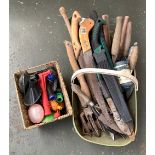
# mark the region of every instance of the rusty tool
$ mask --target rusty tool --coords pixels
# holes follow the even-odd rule
[[[76,93],[79,98],[83,100],[83,106],[86,118],[88,119],[86,120],[90,120],[87,122],[91,122],[93,128],[96,133],[97,136],[100,136],[100,132],[99,129],[103,130],[102,131],[104,130],[102,125],[101,121],[98,120],[98,117],[101,115],[95,106],[95,104],[84,94],[83,93],[78,85],[74,84],[72,84],[71,87],[74,93]],[[87,124],[87,130],[90,129],[89,124]],[[80,115],[80,116],[82,115],[84,116],[82,112]],[[83,124],[86,124],[86,122],[83,122]],[[96,117],[96,120],[93,119]],[[94,115],[95,117],[92,116]],[[83,118],[82,119],[83,121]]]
[[[100,127],[101,126],[100,128],[102,128],[102,126],[106,129],[108,128],[107,126],[101,123],[98,119],[99,116],[101,115],[99,111],[95,106],[95,105],[87,96],[82,93],[82,91],[81,91],[79,86],[75,84],[72,84],[71,86],[73,91],[81,98],[83,99],[84,102],[85,100],[85,107],[88,106],[90,106],[93,112],[93,113],[97,118]],[[113,113],[114,117],[114,121],[115,120],[117,125],[122,129],[120,130],[124,133],[122,134],[125,134],[129,136],[133,133],[132,132],[129,128],[127,124],[125,123],[124,122],[120,117],[119,113],[118,113],[116,108],[114,104],[113,105],[113,101],[109,98],[108,99],[108,104],[110,108]],[[107,129],[109,130],[115,133],[113,130]]]
[[[115,61],[116,61],[119,54],[120,46],[121,36],[123,21],[123,17],[122,16],[118,16],[117,18],[116,16],[116,25],[114,34],[112,46],[111,51],[113,63],[115,63]]]
[[[122,93],[120,89],[119,84],[117,82],[115,77],[114,76],[102,75],[103,78],[109,91],[112,98],[118,111],[120,114],[122,119],[126,122],[132,121],[132,119],[126,104]],[[97,36],[92,38],[95,38],[94,43],[95,46],[92,46],[94,52],[93,55],[94,57],[98,68],[109,69],[110,69],[110,67],[107,60],[106,56],[103,50],[104,49],[99,48],[100,46],[100,45],[97,38],[98,37],[98,33],[99,29],[96,31],[93,32],[95,33],[91,34]]]
[[[99,137],[101,134],[100,129],[99,129],[97,124],[96,123],[96,122],[93,117],[93,113],[92,109],[88,106],[88,102],[90,99],[83,93],[78,85],[74,84],[72,84],[72,91],[74,91],[77,95],[80,101],[82,108],[82,112],[80,113],[80,117],[82,124],[82,126],[84,134],[87,134],[92,136],[93,135]],[[77,93],[77,90],[76,88],[78,88],[78,90],[81,90],[79,91],[78,92],[80,93]],[[83,97],[84,95],[85,97],[85,98]]]
[[[109,20],[109,15],[105,14],[103,16],[102,14],[102,19],[106,21],[106,24],[103,25],[103,30],[106,43],[106,44],[108,48],[109,51],[111,47],[110,31]]]
[[[129,66],[131,70],[134,70],[137,62],[139,52],[138,43],[136,42],[135,42],[133,47],[132,45],[132,48],[129,54],[128,58]]]
[[[109,82],[116,83],[115,79],[110,76],[111,77],[106,78],[106,75],[102,75],[99,79],[100,85],[102,92],[102,93],[108,104],[113,115],[115,121],[118,126],[122,132],[128,135],[132,134],[128,126],[123,120],[120,116],[117,110],[118,107],[119,112],[121,108],[121,110],[125,110],[127,111],[123,111],[124,113],[128,113],[127,108],[126,110],[125,104],[123,101],[119,101],[121,102],[123,102],[120,108],[118,98],[114,97],[114,94],[117,94],[121,99],[120,93],[122,92],[118,91],[115,87],[109,87]],[[92,33],[92,38],[91,42],[92,42],[93,55],[96,61],[98,67],[106,67],[111,68],[109,67],[108,67],[108,63],[107,58],[104,54],[105,52],[101,48],[98,39],[99,41],[99,36],[100,28],[102,25],[101,20],[100,22],[96,22],[93,28]],[[115,104],[114,104],[113,100],[114,98],[115,103]],[[117,109],[115,105],[116,104],[117,105]],[[113,98],[113,99],[111,97],[112,94]],[[113,90],[117,90],[116,92]]]
[[[66,11],[64,7],[60,7],[59,11],[64,20],[67,27],[68,31],[70,35],[71,38],[71,28],[70,24]]]
[[[83,133],[86,134],[91,135],[89,136],[94,135],[100,136],[98,135],[100,135],[98,130],[97,129],[97,127],[95,127],[96,130],[95,130],[91,127],[96,125],[90,125],[95,122],[92,122],[94,121],[90,122],[91,118],[90,117],[91,116],[90,114],[92,113],[90,108],[85,108],[87,107],[83,106],[84,102],[79,96],[79,98],[82,108],[82,112],[80,114],[80,118],[82,125]],[[74,72],[79,69],[79,67],[76,61],[71,42],[67,41],[64,41],[68,57],[72,68]],[[83,75],[81,75],[77,77],[81,87],[82,92],[88,96],[90,98],[91,98],[87,84]],[[89,113],[89,117],[88,116]]]
[[[73,71],[75,71],[79,69],[79,67],[76,61],[75,56],[78,57],[78,55],[74,55],[73,48],[70,42],[66,41],[65,40],[65,45],[69,59],[70,63],[72,67]],[[85,122],[86,116],[83,111],[82,113],[81,111],[80,117],[82,124],[83,132],[86,134],[92,135],[92,131],[94,131],[92,127],[92,126],[88,120],[87,119],[87,123],[86,120]],[[78,79],[82,90],[90,99],[91,97],[91,93],[90,95],[89,89],[86,83],[84,76],[79,76]],[[71,38],[72,38],[71,31],[71,26],[65,10],[64,7],[61,7],[59,10],[64,19],[65,22],[69,33]],[[78,23],[78,18],[75,18],[79,16],[74,15],[75,14],[79,15],[78,14],[78,12],[74,12],[73,17],[72,21],[74,24],[74,21],[76,25],[73,25],[72,28],[72,32],[74,33],[78,33],[78,27],[77,29]],[[79,45],[80,47],[80,44],[78,44],[78,40],[74,36],[78,36],[78,34],[74,35],[73,38],[73,44],[75,40],[75,44],[74,48]],[[79,53],[80,52],[80,48],[77,48],[77,51],[75,48],[76,53]],[[79,98],[80,102],[83,103],[82,99]],[[81,62],[80,64],[82,64]]]
[[[120,133],[122,133],[109,114],[107,108],[106,104],[101,92],[100,87],[98,83],[97,78],[95,74],[87,74],[86,77],[92,96],[95,102],[96,100],[102,112],[102,114],[103,115],[99,116],[99,120],[104,124],[105,124],[116,131]],[[85,67],[90,68],[94,68],[94,65],[92,53],[89,40],[89,33],[92,28],[94,25],[94,21],[92,19],[88,18],[86,18],[80,23],[79,36],[81,44],[83,51],[83,58],[85,63]]]

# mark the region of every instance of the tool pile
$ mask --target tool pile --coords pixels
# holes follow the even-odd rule
[[[121,16],[116,17],[116,25],[114,33],[113,39],[111,39],[109,23],[109,15],[103,15],[101,20],[98,16],[96,11],[92,11],[88,18],[82,18],[78,11],[74,11],[71,20],[67,17],[66,11],[64,7],[61,7],[59,10],[64,19],[65,23],[67,27],[71,38],[71,42],[67,41],[64,42],[69,60],[73,70],[75,72],[80,69],[85,68],[99,68],[113,70],[124,70],[132,74],[136,64],[138,56],[138,44],[136,43],[131,47],[131,42],[132,22],[130,21],[128,16],[123,17]],[[117,78],[111,75],[99,74],[87,74],[85,75],[78,75],[77,78],[80,84],[71,84],[72,91],[77,94],[80,102],[79,106],[80,112],[79,117],[81,121],[81,125],[83,133],[87,135],[100,137],[102,132],[107,132],[111,136],[114,141],[116,135],[124,137],[127,136],[134,141],[135,137],[134,128],[134,123],[130,113],[126,102],[129,98],[134,89],[134,85],[132,81],[124,77]]]
[[[31,122],[35,124],[42,123],[40,122],[46,123],[55,119],[66,113],[65,111],[64,98],[60,88],[59,85],[57,73],[55,67],[47,67],[46,69],[32,73],[31,74],[26,71],[21,74],[19,80],[19,84],[18,82],[20,92],[23,94],[24,100],[24,105],[28,107],[28,115]]]

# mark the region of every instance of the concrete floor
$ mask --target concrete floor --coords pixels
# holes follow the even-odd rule
[[[10,0],[10,81],[9,79],[10,85],[10,155],[63,155],[61,154],[68,155],[144,155],[146,152],[145,148],[146,132],[146,124],[145,120],[146,116],[145,83],[145,53],[146,49],[145,42],[146,35],[145,30],[146,15],[145,8],[145,0],[124,0],[126,1],[118,0],[86,0],[84,1],[80,0],[76,1],[70,0],[43,0]],[[70,95],[70,79],[72,72],[66,53],[63,41],[66,39],[70,39],[62,18],[59,14],[59,7],[63,5],[67,10],[70,17],[74,9],[78,10],[82,16],[86,17],[92,9],[96,9],[100,16],[104,13],[110,14],[110,22],[113,29],[115,24],[114,21],[116,15],[129,15],[133,22],[133,34],[132,41],[138,41],[140,48],[140,54],[137,66],[137,76],[139,81],[138,104],[138,132],[136,137],[136,141],[129,145],[124,147],[118,148],[100,146],[88,143],[80,139],[75,132],[72,124],[71,117],[64,120],[53,123],[40,128],[27,131],[23,130],[21,117],[19,112],[12,74],[19,69],[37,65],[54,60],[58,60],[60,64],[63,75],[69,93]]]

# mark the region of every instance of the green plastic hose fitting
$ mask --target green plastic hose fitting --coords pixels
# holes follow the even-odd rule
[[[64,102],[63,101],[63,94],[59,92],[60,93],[56,93],[56,99],[58,103]]]

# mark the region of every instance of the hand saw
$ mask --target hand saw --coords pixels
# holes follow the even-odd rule
[[[131,135],[131,132],[128,126],[123,120],[120,116],[114,103],[112,98],[111,97],[109,90],[102,76],[103,75],[99,75],[99,79],[100,85],[102,92],[102,93],[108,104],[112,113],[113,113],[113,116],[116,123],[120,129],[124,134]],[[95,54],[99,54],[100,57],[101,56],[103,55],[100,55],[100,52],[104,52],[105,51],[101,51],[101,45],[99,43],[100,36],[99,33],[102,33],[103,35],[103,32],[101,32],[102,25],[105,23],[100,20],[97,20],[95,23],[95,24],[92,30],[92,38],[91,42],[92,46],[95,56],[97,55]],[[99,61],[97,60],[96,60],[97,62]]]
[[[106,104],[101,92],[97,79],[96,75],[92,74],[87,74],[86,77],[91,93],[94,100],[95,101],[97,102],[102,112],[102,115],[99,116],[100,121],[104,124],[106,124],[111,128],[120,133],[122,133],[112,118],[108,112]],[[85,67],[89,68],[93,68],[94,66],[93,58],[91,49],[89,39],[89,33],[91,29],[92,29],[94,25],[94,21],[92,19],[88,18],[86,18],[80,23],[79,36],[83,52],[83,58],[85,66]]]
[[[119,113],[121,117],[124,121],[124,122],[128,122],[132,121],[132,119],[126,104],[123,96],[120,89],[119,85],[116,80],[114,76],[102,75],[102,76],[104,80],[112,98]],[[105,54],[103,49],[101,49],[101,45],[100,45],[98,40],[99,36],[100,27],[97,24],[97,27],[92,35],[94,35],[95,36],[91,38],[94,38],[92,46],[94,52],[93,55],[95,59],[96,63],[98,67],[99,68],[110,69],[107,59],[106,55]]]

